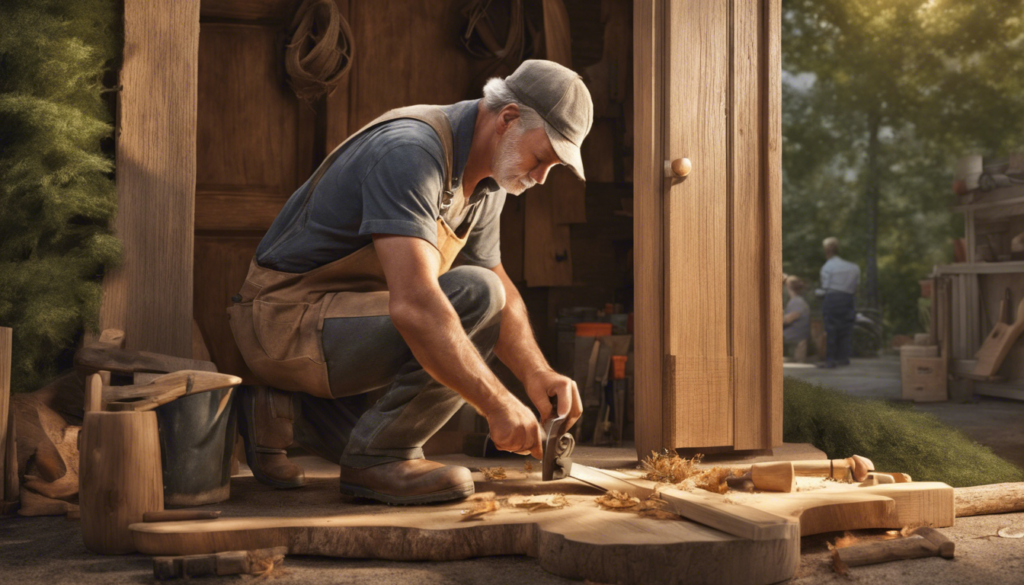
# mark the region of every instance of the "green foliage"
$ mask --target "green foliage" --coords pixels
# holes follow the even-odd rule
[[[842,256],[861,265],[863,276],[859,305],[867,301],[872,250],[876,247],[877,295],[889,332],[906,334],[921,331],[917,308],[918,280],[929,274],[933,265],[952,261],[951,239],[962,236],[962,218],[950,212],[952,173],[956,158],[970,152],[1003,157],[1024,147],[1024,0],[965,2],[958,0],[783,0],[783,189],[784,270],[814,283],[823,260],[821,240],[834,235],[843,243]],[[877,201],[877,237],[869,229],[869,204]]]
[[[883,401],[857,398],[832,389],[787,377],[784,382],[784,441],[789,442],[811,443],[832,458],[844,458],[856,454],[868,457],[878,470],[908,473],[916,481],[941,481],[956,487],[1024,481],[1024,471],[992,453],[990,449],[971,440],[961,432],[940,422],[930,414],[915,412],[906,407]]]
[[[102,96],[104,74],[113,66],[120,52],[120,4],[114,0],[3,0],[0,9],[0,147],[0,324],[14,329],[12,385],[15,391],[33,390],[54,373],[58,356],[72,346],[87,326],[95,330],[101,295],[100,280],[104,267],[115,265],[120,256],[120,244],[109,229],[117,207],[112,174],[113,162],[103,149],[104,141],[110,142],[113,132],[108,106]]]

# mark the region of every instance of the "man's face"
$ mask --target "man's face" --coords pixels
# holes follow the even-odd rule
[[[550,169],[560,161],[551,146],[550,141],[543,127],[523,131],[521,121],[517,119],[512,122],[499,140],[492,167],[495,181],[510,194],[518,195],[538,183],[543,184]]]

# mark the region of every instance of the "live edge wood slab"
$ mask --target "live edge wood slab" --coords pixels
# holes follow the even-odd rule
[[[477,520],[465,521],[464,511],[480,503],[471,501],[432,506],[397,508],[354,504],[338,496],[337,505],[325,508],[323,517],[224,518],[209,520],[133,524],[130,528],[137,550],[150,555],[186,555],[287,546],[290,554],[417,561],[444,561],[496,555],[520,554],[535,557],[546,571],[568,578],[621,583],[712,583],[769,584],[793,577],[799,565],[800,536],[836,530],[870,528],[901,528],[908,525],[950,526],[953,522],[953,489],[944,484],[924,482],[866,487],[820,481],[815,490],[781,494],[757,494],[662,491],[665,501],[684,501],[683,512],[691,515],[694,508],[712,515],[719,508],[727,510],[726,531],[750,534],[749,539],[688,520],[661,520],[599,508],[593,498],[600,493],[570,480],[543,483],[532,474],[517,473],[505,481],[488,481],[476,473],[477,492],[492,492],[498,500],[518,494],[564,494],[569,505],[561,509],[532,512],[507,505]],[[647,488],[654,484],[633,480]]]

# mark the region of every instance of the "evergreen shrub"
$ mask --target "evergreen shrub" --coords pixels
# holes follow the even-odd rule
[[[105,75],[117,65],[121,47],[121,4],[115,0],[3,0],[0,4],[0,325],[13,328],[12,390],[34,391],[56,372],[59,357],[73,347],[86,328],[96,329],[101,296],[100,280],[105,267],[114,266],[120,258],[120,244],[110,229],[117,207],[111,151],[113,129],[111,112],[103,96]]]

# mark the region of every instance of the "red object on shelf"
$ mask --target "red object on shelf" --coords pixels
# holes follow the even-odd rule
[[[611,356],[613,364],[613,379],[617,380],[626,378],[626,364],[628,360],[628,356],[615,355]]]
[[[575,335],[583,337],[608,336],[612,335],[612,324],[603,322],[593,322],[591,323],[579,323],[575,324]]]

